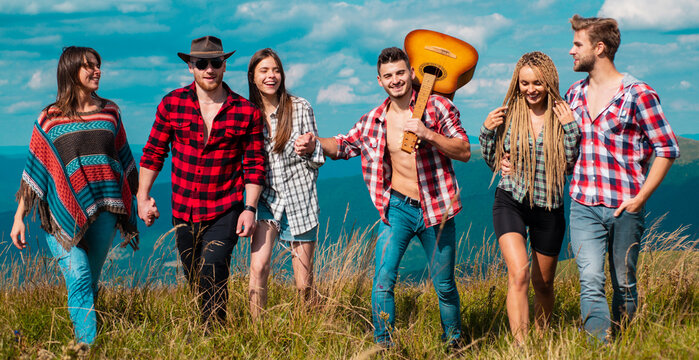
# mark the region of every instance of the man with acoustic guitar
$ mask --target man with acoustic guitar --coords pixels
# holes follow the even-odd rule
[[[348,159],[361,154],[363,175],[373,202],[380,214],[379,236],[375,248],[376,266],[372,291],[372,318],[375,342],[388,347],[395,345],[390,333],[395,324],[394,288],[400,261],[411,239],[415,236],[419,238],[426,254],[431,278],[438,295],[443,332],[442,339],[452,346],[458,346],[461,338],[461,324],[459,296],[454,278],[455,252],[455,229],[453,217],[461,210],[457,183],[450,159],[467,162],[470,157],[470,144],[460,122],[458,110],[450,100],[440,95],[429,95],[422,119],[411,118],[417,96],[411,84],[415,76],[406,53],[396,47],[384,49],[379,56],[377,66],[379,83],[389,96],[381,105],[364,115],[347,134],[328,138],[319,138],[324,154],[334,159]],[[296,152],[303,156],[315,150],[315,138],[311,132],[299,137],[295,144]],[[411,154],[400,149],[405,130],[417,135],[420,143]]]

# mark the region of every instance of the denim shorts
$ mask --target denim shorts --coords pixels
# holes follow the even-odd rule
[[[318,234],[318,226],[316,226],[312,229],[302,234],[294,235],[291,232],[286,212],[284,211],[281,221],[275,220],[274,216],[271,211],[263,202],[259,202],[257,212],[257,221],[266,221],[272,224],[277,230],[279,235],[278,236],[280,240],[288,242],[311,242],[316,241]]]

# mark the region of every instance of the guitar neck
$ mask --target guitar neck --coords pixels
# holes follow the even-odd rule
[[[434,86],[436,79],[436,75],[434,74],[424,73],[423,79],[413,111],[412,118],[417,119],[421,119],[423,114],[426,107],[427,102]]]

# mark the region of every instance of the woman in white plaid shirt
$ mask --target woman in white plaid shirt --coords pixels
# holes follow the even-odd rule
[[[319,167],[325,162],[321,147],[318,143],[315,152],[305,156],[299,156],[294,151],[294,144],[297,137],[308,132],[318,135],[312,108],[305,99],[288,94],[285,88],[285,76],[280,57],[271,49],[267,48],[257,51],[251,58],[248,69],[249,99],[263,111],[265,122],[265,149],[268,155],[266,183],[258,206],[257,217],[258,221],[251,245],[251,255],[249,292],[251,315],[256,319],[267,304],[267,283],[270,270],[271,255],[276,238],[291,251],[296,286],[303,299],[309,300],[312,294],[313,268],[313,255],[318,232],[318,206],[316,182]]]

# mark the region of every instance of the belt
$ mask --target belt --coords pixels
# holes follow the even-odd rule
[[[415,207],[420,207],[420,201],[412,198],[408,197],[401,193],[392,189],[391,190],[391,195],[402,200],[407,201],[408,204]]]

